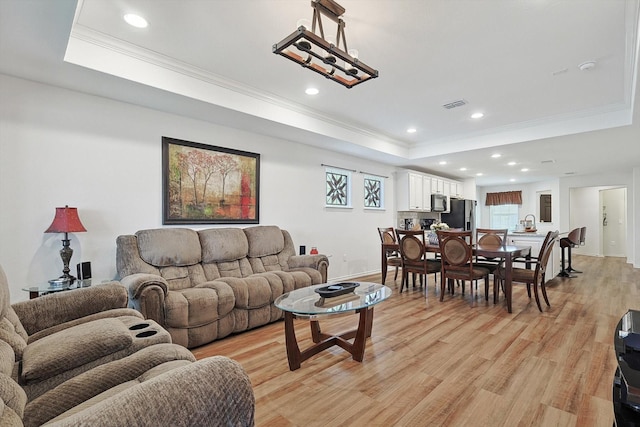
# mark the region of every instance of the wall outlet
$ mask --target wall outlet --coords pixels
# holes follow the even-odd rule
[[[343,262],[346,262],[347,260],[347,254],[343,254]]]
[[[611,246],[615,246],[616,244],[616,242],[615,241],[611,241],[610,244]]]

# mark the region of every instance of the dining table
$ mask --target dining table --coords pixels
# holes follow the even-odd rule
[[[498,258],[504,260],[505,276],[504,285],[504,289],[508,312],[512,314],[512,274],[513,260],[517,258],[525,258],[525,261],[531,258],[531,246],[517,245],[504,245],[473,244],[473,254],[477,256],[482,256],[488,258]],[[386,260],[384,254],[387,250],[398,249],[398,244],[383,244],[383,269],[386,270]],[[425,246],[427,251],[435,253],[440,253],[440,247],[436,244],[426,243]],[[530,268],[530,264],[526,264],[526,268]],[[494,296],[494,301],[496,300],[496,296]]]
[[[497,258],[504,259],[504,268],[505,272],[504,289],[507,305],[507,311],[512,314],[512,274],[513,260],[516,258],[524,257],[526,261],[531,259],[531,246],[509,245],[499,245],[475,244],[473,250],[474,255],[489,258]],[[527,263],[527,268],[530,268],[530,264]],[[496,299],[496,295],[494,295],[494,302]]]

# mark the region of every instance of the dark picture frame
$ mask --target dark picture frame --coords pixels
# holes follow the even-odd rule
[[[162,136],[163,216],[163,225],[183,224],[259,224],[260,154],[177,139]]]

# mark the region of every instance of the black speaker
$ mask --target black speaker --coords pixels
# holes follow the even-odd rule
[[[306,246],[304,245],[300,245],[299,254],[301,255],[305,255],[306,253]]]
[[[91,264],[92,263],[88,262],[77,263],[77,278],[80,280],[89,279],[92,277],[91,274]]]

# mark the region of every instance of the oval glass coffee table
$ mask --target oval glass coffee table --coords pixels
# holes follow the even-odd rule
[[[328,348],[337,345],[350,353],[355,361],[363,362],[366,339],[371,336],[374,306],[388,298],[393,293],[389,287],[374,283],[364,282],[344,282],[333,284],[323,284],[295,290],[284,294],[276,299],[275,306],[284,311],[286,349],[290,370],[297,370],[302,362]],[[319,323],[320,319],[336,315],[349,313],[359,313],[359,320],[357,329],[335,335],[330,335],[322,332]],[[294,318],[309,319],[311,332],[314,345],[302,351],[299,348],[295,334],[294,323]],[[330,295],[333,291],[330,286],[352,287],[354,283],[358,285],[352,291],[335,297],[331,297],[323,293],[324,297],[316,291],[324,289]],[[349,342],[350,339],[354,339],[353,343]]]

